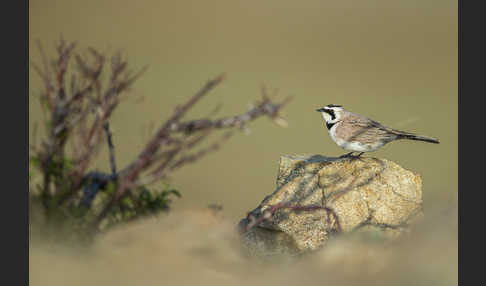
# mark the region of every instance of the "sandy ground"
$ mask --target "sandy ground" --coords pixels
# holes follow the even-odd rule
[[[133,223],[113,230],[99,237],[91,247],[86,248],[66,246],[47,242],[38,237],[31,237],[29,269],[31,285],[200,285],[345,285],[458,285],[457,270],[457,208],[430,211],[425,219],[414,227],[412,233],[395,241],[382,243],[349,235],[330,241],[327,246],[315,253],[298,258],[280,257],[265,262],[246,257],[239,247],[238,236],[235,231],[235,221],[229,220],[221,212],[216,214],[209,210],[175,211],[170,214]]]
[[[187,100],[209,79],[225,71],[228,78],[183,119],[188,120],[205,116],[219,104],[224,104],[218,118],[245,112],[250,104],[259,98],[262,83],[278,98],[295,97],[283,113],[289,122],[289,128],[279,128],[264,118],[250,125],[251,135],[237,134],[220,150],[183,169],[170,178],[170,185],[182,193],[182,198],[175,201],[171,215],[131,224],[100,237],[90,249],[82,249],[49,243],[32,232],[30,247],[30,285],[248,285],[457,285],[458,114],[457,109],[457,1],[413,0],[389,1],[345,0],[341,1],[293,0],[239,1],[215,0],[166,0],[128,1],[95,0],[77,1],[53,0],[30,0],[29,5],[29,59],[41,62],[35,41],[40,38],[48,55],[55,55],[55,44],[62,34],[67,41],[77,41],[80,54],[90,45],[108,54],[121,50],[133,70],[149,64],[149,70],[135,85],[129,97],[115,112],[110,122],[119,170],[131,162],[149,139],[151,123],[156,129],[173,111],[175,106]],[[425,220],[411,236],[387,245],[381,245],[355,238],[333,241],[326,249],[302,258],[264,263],[245,258],[240,252],[234,228],[238,221],[274,189],[280,155],[315,154],[335,156],[345,153],[330,138],[316,109],[327,104],[341,104],[351,111],[365,115],[391,127],[439,138],[439,145],[416,142],[395,142],[370,155],[391,160],[422,176]],[[31,68],[29,74],[29,144],[43,140],[43,116],[37,99],[42,81]],[[107,152],[103,149],[91,169],[110,171]],[[225,208],[216,218],[203,209],[210,203],[222,204]],[[37,137],[32,135],[35,124],[39,127]]]

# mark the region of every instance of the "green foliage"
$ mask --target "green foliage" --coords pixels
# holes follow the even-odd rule
[[[107,222],[106,227],[111,227],[117,224],[140,218],[167,212],[170,210],[170,206],[172,202],[172,197],[180,198],[181,196],[180,192],[167,186],[162,190],[151,190],[144,186],[142,186],[136,190],[136,194],[123,197],[117,206],[112,208],[108,217],[106,218]],[[112,186],[108,186],[104,193],[110,194],[114,192],[115,188]]]
[[[32,166],[36,168],[40,168],[40,158],[37,156],[33,156],[29,159],[31,160],[29,161]]]
[[[37,208],[41,207],[50,225],[47,229],[55,229],[58,235],[57,239],[62,239],[89,241],[99,229],[98,225],[93,227],[93,222],[102,210],[115,196],[118,186],[116,180],[110,179],[102,184],[92,179],[86,180],[81,187],[81,191],[72,203],[65,203],[66,195],[70,194],[72,182],[68,176],[73,169],[74,163],[71,159],[64,157],[60,160],[53,159],[47,167],[42,165],[41,157],[35,156],[30,157],[29,183],[36,173],[48,174],[57,188],[47,198],[38,193],[30,192],[30,201],[43,202],[39,204],[34,204]],[[180,198],[181,194],[176,190],[165,184],[160,190],[150,189],[144,186],[131,190],[112,207],[100,226],[105,229],[144,217],[169,212],[173,197]],[[86,194],[82,191],[89,187],[95,192],[91,201],[86,204],[81,203]]]
[[[170,196],[173,195],[179,198],[182,196],[177,190],[173,189],[165,190],[160,192],[156,192],[153,194],[147,189],[144,186],[138,198],[140,205],[139,209],[141,213],[146,214],[156,213],[160,211],[169,211],[171,201]]]

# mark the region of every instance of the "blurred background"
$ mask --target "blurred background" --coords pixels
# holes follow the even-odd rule
[[[446,270],[450,273],[439,285],[455,285],[457,258],[458,127],[457,97],[458,85],[458,34],[457,1],[441,0],[379,0],[365,1],[353,0],[331,1],[304,0],[298,1],[283,0],[245,1],[211,0],[200,1],[178,0],[113,1],[105,0],[66,1],[56,0],[30,0],[29,5],[29,59],[40,63],[40,56],[34,41],[40,39],[48,55],[53,55],[61,34],[68,41],[77,41],[79,52],[90,45],[108,54],[121,50],[134,69],[149,64],[149,69],[134,85],[133,93],[144,100],[128,99],[115,111],[111,125],[119,169],[135,158],[149,137],[150,125],[158,126],[169,116],[176,106],[194,94],[208,80],[225,71],[227,78],[186,116],[186,120],[204,117],[220,103],[224,105],[217,117],[246,112],[250,103],[260,98],[262,83],[280,98],[292,95],[294,100],[284,109],[289,128],[281,128],[265,118],[250,123],[251,134],[238,133],[220,150],[183,169],[171,178],[171,185],[180,191],[183,197],[175,201],[173,208],[180,212],[203,208],[212,203],[223,204],[223,212],[230,225],[234,225],[274,189],[280,156],[288,154],[316,154],[335,156],[346,153],[330,139],[321,117],[314,109],[330,104],[342,104],[347,110],[364,115],[394,128],[438,138],[440,145],[411,141],[393,142],[376,152],[367,155],[391,160],[423,176],[424,214],[444,224],[447,230],[444,244],[434,244],[449,254],[442,262],[445,267],[431,270],[432,278]],[[41,79],[29,69],[29,130],[41,122],[42,116],[36,96],[41,85]],[[31,254],[32,284],[47,285],[50,280],[40,274],[44,262],[60,259],[56,254],[37,248]],[[109,167],[106,153],[101,153],[95,167],[108,172]],[[441,214],[451,210],[455,214],[445,220]],[[151,251],[137,258],[150,260]],[[72,269],[81,269],[77,263]],[[277,279],[272,282],[285,283]]]

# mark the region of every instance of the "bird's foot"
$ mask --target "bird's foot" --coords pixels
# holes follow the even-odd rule
[[[349,158],[354,156],[352,154],[355,152],[350,152],[348,153],[347,153],[338,157],[339,158]]]
[[[355,159],[360,159],[362,154],[366,153],[365,152],[361,152],[357,155],[354,155],[352,154],[356,152],[350,152],[348,153],[347,153],[338,157],[339,158],[349,158],[354,160]]]

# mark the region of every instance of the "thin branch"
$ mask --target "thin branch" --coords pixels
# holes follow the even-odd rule
[[[214,109],[210,112],[209,113],[206,117],[208,117],[208,118],[213,116],[217,114],[221,109],[223,105],[222,103],[218,103]]]
[[[174,113],[159,129],[155,135],[139,155],[135,161],[128,166],[124,172],[126,182],[133,181],[144,168],[150,165],[153,161],[153,156],[158,150],[162,143],[169,141],[168,137],[171,126],[175,124],[184,116],[187,111],[212,89],[224,79],[223,75],[209,81],[206,85],[182,106],[177,108]]]
[[[49,68],[48,60],[41,43],[39,39],[36,42],[42,61],[44,68],[42,74],[44,74],[44,80],[45,78],[44,84],[45,82],[46,91],[49,93],[54,91],[54,87],[51,80],[50,76],[51,72]],[[49,100],[50,102],[50,97]]]
[[[277,211],[281,209],[289,209],[298,212],[302,211],[306,211],[325,210],[327,213],[327,224],[331,227],[331,231],[341,232],[342,230],[338,217],[334,210],[330,209],[329,207],[317,205],[309,205],[305,206],[299,205],[293,205],[282,203],[281,203],[271,206],[260,215],[255,217],[255,214],[251,213],[248,214],[247,219],[246,231],[250,230],[264,221],[270,221]],[[334,218],[335,228],[332,227],[332,223],[330,217],[330,213]]]
[[[234,133],[230,131],[227,131],[221,138],[221,139],[207,147],[202,149],[196,153],[185,156],[184,156],[180,159],[170,166],[170,170],[172,171],[179,168],[188,163],[192,163],[198,160],[209,153],[215,151],[219,149],[223,142],[227,141]]]
[[[62,38],[57,47],[57,57],[50,64],[53,66],[49,69],[49,63],[39,42],[38,44],[42,59],[43,67],[32,63],[34,69],[44,82],[45,90],[41,95],[41,100],[46,103],[50,114],[47,139],[35,154],[40,158],[44,181],[43,194],[46,198],[45,202],[60,190],[59,182],[68,185],[70,190],[62,194],[56,202],[65,212],[73,204],[84,184],[88,199],[97,194],[92,190],[97,190],[109,181],[117,178],[116,190],[93,223],[96,227],[112,208],[117,205],[124,196],[133,196],[136,187],[146,185],[166,177],[172,172],[203,157],[219,148],[234,132],[227,132],[218,140],[194,152],[198,145],[205,141],[213,131],[221,129],[244,128],[251,121],[262,116],[267,116],[277,123],[281,122],[280,111],[289,99],[276,104],[266,95],[266,91],[262,90],[262,100],[246,112],[239,115],[210,120],[220,110],[221,104],[207,116],[198,120],[180,122],[187,112],[224,79],[223,75],[209,81],[182,105],[177,107],[169,117],[150,138],[136,158],[121,171],[117,170],[113,140],[109,124],[109,119],[130,86],[147,70],[147,65],[135,73],[130,72],[126,61],[118,54],[112,57],[110,74],[105,85],[101,80],[101,75],[106,63],[105,56],[92,48],[87,49],[90,54],[88,60],[78,55],[74,56],[78,69],[78,73],[70,75],[70,87],[67,83],[67,69],[76,43],[66,43]],[[87,172],[90,163],[102,146],[103,132],[107,136],[111,175],[94,172]],[[53,173],[53,167],[62,166],[65,161],[64,148],[69,137],[75,150],[73,154],[74,168],[68,173]],[[51,192],[52,184],[56,188]],[[90,180],[94,182],[91,186]]]
[[[112,175],[114,179],[117,175],[115,157],[114,150],[114,146],[112,140],[112,135],[110,131],[109,124],[107,121],[104,126],[105,131],[106,133],[109,150],[110,166],[111,166],[112,174]]]
[[[194,120],[186,122],[176,123],[172,124],[170,130],[172,132],[184,132],[186,133],[193,132],[210,128],[218,129],[234,127],[240,127],[262,115],[266,115],[273,119],[279,117],[279,111],[291,100],[290,96],[280,103],[276,104],[269,102],[267,98],[263,102],[256,106],[251,107],[248,111],[242,114],[234,116],[222,118],[214,120],[204,119]]]
[[[170,127],[184,116],[187,111],[195,105],[198,101],[223,80],[224,76],[222,74],[216,78],[207,82],[205,86],[200,90],[182,106],[177,108],[174,113],[159,129],[156,135],[147,145],[134,162],[127,167],[126,171],[123,175],[123,178],[118,189],[113,197],[101,212],[94,222],[95,226],[101,222],[108,212],[119,200],[127,191],[137,178],[140,172],[153,163],[153,155],[155,155],[162,143],[165,142],[169,132]]]
[[[143,186],[150,185],[166,177],[166,173],[164,172],[172,160],[176,157],[178,153],[182,148],[182,146],[179,146],[173,150],[165,152],[165,157],[164,159],[155,170],[154,170],[147,176],[139,179],[134,183],[134,187],[138,187]]]

